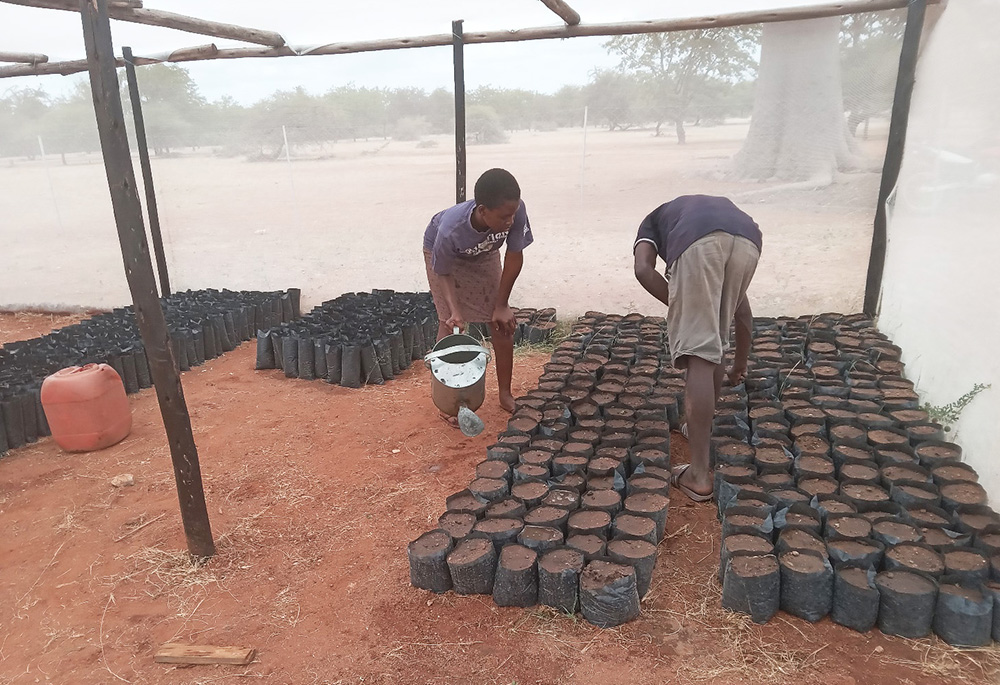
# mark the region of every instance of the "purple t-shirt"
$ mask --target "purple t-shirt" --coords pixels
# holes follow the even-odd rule
[[[456,259],[465,259],[496,251],[506,242],[508,251],[519,252],[532,243],[533,239],[524,202],[520,201],[509,231],[498,233],[476,231],[471,224],[471,217],[476,205],[475,200],[469,200],[442,211],[433,216],[424,233],[423,248],[431,251],[433,271],[442,275],[451,274]]]
[[[686,195],[677,198],[660,206],[644,218],[640,225],[633,249],[641,242],[653,243],[659,257],[663,259],[668,269],[681,254],[697,240],[715,231],[721,231],[749,239],[761,250],[762,246],[762,236],[758,226],[751,217],[741,210],[728,198],[703,195]]]

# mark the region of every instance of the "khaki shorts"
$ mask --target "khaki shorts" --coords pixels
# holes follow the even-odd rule
[[[729,348],[730,328],[738,304],[746,292],[755,271],[759,257],[759,250],[751,240],[721,231],[716,231],[696,241],[681,254],[668,270],[669,300],[667,328],[671,358],[674,366],[686,367],[686,355],[696,356],[715,364],[721,363],[725,350]]]

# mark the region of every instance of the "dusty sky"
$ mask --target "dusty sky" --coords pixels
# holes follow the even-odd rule
[[[194,0],[146,0],[145,7],[279,32],[293,46],[447,33],[453,20],[462,18],[466,30],[502,30],[558,25],[563,22],[538,0],[368,0],[345,2],[341,0],[220,0],[209,2]],[[302,86],[316,94],[346,84],[376,87],[452,88],[451,47],[440,47],[317,57],[227,60],[184,64],[209,100],[228,95],[249,104],[277,90]],[[606,38],[576,38],[466,47],[465,59],[466,81],[469,90],[483,85],[553,92],[565,84],[586,84],[594,67],[611,68],[617,63],[602,46]],[[79,17],[74,13],[0,4],[0,50],[43,52],[51,61],[83,58],[84,52]],[[586,24],[692,16],[813,4],[807,0],[568,0]],[[212,42],[210,37],[125,22],[111,21],[116,52],[128,44],[138,56]],[[66,77],[53,75],[0,80],[0,94],[11,87],[42,87],[54,95],[64,94],[81,75]],[[220,48],[238,46],[237,42],[214,40]]]

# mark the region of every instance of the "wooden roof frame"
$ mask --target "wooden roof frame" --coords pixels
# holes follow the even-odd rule
[[[217,59],[262,58],[343,54],[426,47],[451,46],[454,40],[451,33],[305,46],[289,46],[278,33],[197,19],[141,7],[141,0],[113,0],[109,4],[110,18],[177,29],[216,37],[256,43],[262,47],[241,47],[220,49],[213,44],[182,48],[166,53],[134,56],[134,65],[142,65],[165,62],[173,63]],[[564,19],[566,25],[497,31],[463,32],[463,44],[511,42],[593,36],[606,36],[669,32],[810,19],[904,8],[908,6],[908,0],[849,0],[773,10],[758,10],[680,19],[662,19],[616,23],[582,24],[578,13],[562,0],[540,0],[550,9]],[[0,66],[0,78],[52,74],[68,75],[88,70],[86,59],[50,62],[45,60],[15,60],[23,63]],[[0,0],[8,4],[72,11],[80,11],[73,0]],[[939,4],[945,0],[928,0],[928,4]],[[117,66],[124,66],[124,60],[118,57]]]

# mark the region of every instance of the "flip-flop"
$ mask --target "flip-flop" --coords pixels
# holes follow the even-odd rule
[[[713,499],[715,493],[702,494],[697,492],[680,482],[680,478],[685,471],[689,468],[690,464],[682,464],[671,468],[672,476],[671,485],[679,490],[692,500],[699,503],[708,502]]]
[[[688,438],[688,426],[686,422],[685,422],[681,424],[679,431],[685,438]]]

